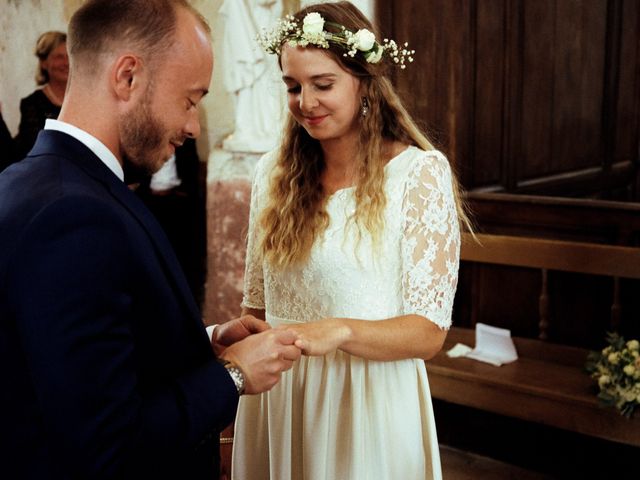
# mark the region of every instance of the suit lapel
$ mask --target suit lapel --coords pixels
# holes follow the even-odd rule
[[[191,314],[200,321],[200,316],[196,305],[181,266],[178,261],[173,248],[168,239],[163,229],[153,215],[139,198],[122,182],[117,178],[118,182],[109,186],[110,192],[139,222],[147,232],[151,240],[154,244],[158,255],[165,265],[165,269],[172,280],[175,287],[179,292]]]
[[[42,130],[39,135],[37,142],[29,156],[33,156],[45,154],[63,156],[105,187],[110,194],[133,216],[147,233],[156,250],[157,255],[164,267],[166,273],[189,313],[202,326],[200,314],[183,272],[172,247],[164,231],[153,215],[139,198],[86,146],[74,138],[64,133],[51,130]]]

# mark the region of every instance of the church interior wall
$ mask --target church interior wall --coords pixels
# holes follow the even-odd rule
[[[0,32],[0,101],[3,117],[13,136],[17,133],[20,117],[19,105],[21,100],[37,88],[34,78],[38,60],[33,53],[37,39],[41,33],[50,30],[58,30],[66,32],[69,19],[81,4],[83,0],[0,0]],[[198,149],[202,160],[207,159],[209,151],[227,135],[231,132],[233,125],[233,107],[232,98],[223,88],[220,62],[215,62],[210,92],[203,100],[201,111],[202,136],[198,141]],[[223,0],[191,0],[192,5],[200,11],[212,27],[215,60],[221,58],[220,48],[223,26],[218,20],[218,12]]]
[[[37,87],[34,79],[37,63],[37,59],[34,54],[35,43],[40,34],[49,30],[58,30],[66,32],[69,19],[81,4],[83,0],[0,0],[0,61],[0,102],[3,118],[13,136],[17,133],[20,117],[19,105],[21,99],[33,92]],[[234,106],[232,94],[225,90],[222,77],[222,40],[225,24],[219,12],[224,0],[191,0],[191,4],[202,13],[211,26],[215,60],[210,92],[203,100],[201,110],[201,121],[202,133],[198,143],[198,151],[203,161],[209,158],[210,153],[234,130]],[[354,1],[370,18],[374,13],[373,0],[356,0]],[[284,9],[292,9],[297,7],[299,0],[283,0]],[[302,0],[303,5],[311,2]]]
[[[20,116],[19,106],[20,100],[30,94],[36,89],[35,75],[37,64],[37,59],[34,53],[35,44],[40,34],[46,31],[53,30],[66,31],[65,0],[0,0],[2,15],[0,15],[0,86],[0,102],[2,106],[2,115],[9,129],[14,136],[17,132]]]

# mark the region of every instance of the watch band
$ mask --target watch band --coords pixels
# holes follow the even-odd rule
[[[229,374],[235,385],[238,395],[243,395],[245,388],[245,379],[244,375],[242,371],[238,366],[227,360],[222,359],[218,359],[219,361],[225,368]]]

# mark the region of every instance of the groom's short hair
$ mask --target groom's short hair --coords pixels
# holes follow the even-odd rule
[[[151,67],[163,58],[163,53],[173,44],[177,21],[177,10],[182,7],[194,14],[208,33],[211,29],[201,14],[191,6],[187,0],[88,0],[75,12],[70,21],[68,31],[68,49],[72,70],[80,69],[89,73],[96,70],[100,62],[100,57],[120,49],[129,50],[141,56]]]

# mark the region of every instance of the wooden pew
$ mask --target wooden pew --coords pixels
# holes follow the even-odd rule
[[[615,410],[601,407],[596,397],[597,389],[594,382],[583,369],[588,350],[571,346],[550,343],[545,341],[549,321],[547,308],[548,298],[546,279],[550,270],[609,276],[613,291],[612,320],[614,327],[620,308],[616,303],[619,298],[620,278],[640,279],[640,248],[525,237],[477,234],[477,242],[468,234],[464,234],[461,255],[462,261],[537,269],[541,271],[542,287],[538,293],[540,309],[540,339],[513,338],[520,358],[515,362],[499,367],[464,358],[449,358],[445,353],[457,343],[475,346],[475,333],[473,329],[452,327],[441,353],[427,363],[432,396],[448,402],[564,429],[613,441],[640,446],[640,411],[631,419],[626,419]]]
[[[514,194],[497,194],[473,192],[467,192],[465,198],[475,222],[482,227],[483,232],[487,233],[552,238],[618,245],[640,245],[640,204],[632,202],[618,202],[579,198],[546,197]]]

